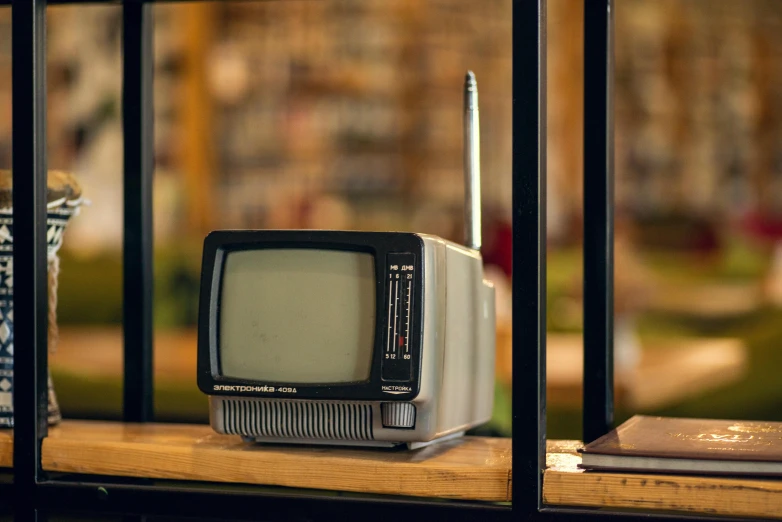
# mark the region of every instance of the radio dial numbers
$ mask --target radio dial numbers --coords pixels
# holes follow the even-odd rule
[[[402,381],[410,381],[412,373],[412,354],[413,330],[412,326],[415,289],[415,254],[389,254],[387,259],[386,312],[386,326],[382,376],[383,380]]]

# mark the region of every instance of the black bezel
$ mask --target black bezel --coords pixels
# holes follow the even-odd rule
[[[418,395],[420,387],[423,312],[424,246],[423,239],[414,233],[295,230],[223,230],[210,233],[204,240],[199,306],[197,380],[200,391],[210,395],[299,399],[358,400],[396,400],[409,401]],[[231,251],[270,248],[320,249],[365,252],[374,255],[376,283],[376,321],[374,349],[369,380],[349,383],[308,384],[242,380],[220,376],[218,350],[218,323],[222,273],[225,255]],[[387,254],[412,253],[415,259],[412,322],[411,362],[412,366],[411,379],[405,382],[382,380],[381,370],[385,341],[383,324],[388,317],[384,303],[386,299]]]

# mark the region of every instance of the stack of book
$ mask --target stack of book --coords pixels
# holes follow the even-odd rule
[[[632,418],[604,436],[585,446],[582,450],[582,468],[592,470],[657,473],[701,474],[743,476],[782,476],[782,423],[640,416]]]

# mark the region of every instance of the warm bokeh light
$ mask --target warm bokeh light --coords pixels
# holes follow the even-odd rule
[[[194,387],[195,337],[201,245],[205,233],[217,228],[307,228],[420,231],[462,242],[462,79],[467,68],[476,72],[480,92],[485,258],[487,273],[497,286],[498,341],[496,415],[487,432],[507,434],[510,426],[510,270],[512,77],[511,0],[292,0],[281,2],[175,3],[155,6],[155,274],[156,366],[159,419],[206,420],[206,398]],[[616,376],[619,418],[638,412],[782,420],[782,388],[774,371],[782,362],[777,346],[782,340],[782,82],[782,7],[768,0],[616,0]],[[48,8],[48,106],[49,166],[74,173],[91,203],[66,231],[59,285],[60,344],[51,364],[65,416],[115,417],[120,411],[122,226],[121,7],[79,5]],[[554,438],[580,437],[581,267],[583,94],[582,1],[548,0],[549,433]],[[0,168],[9,168],[11,159],[10,9],[0,9]]]

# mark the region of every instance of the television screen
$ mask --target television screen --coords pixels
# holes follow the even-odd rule
[[[220,300],[218,341],[221,375],[227,378],[286,383],[337,383],[369,380],[374,343],[376,306],[374,259],[371,254],[345,251],[302,249],[262,249],[229,252],[225,260]]]

